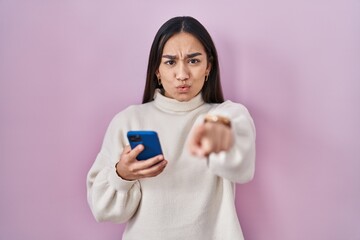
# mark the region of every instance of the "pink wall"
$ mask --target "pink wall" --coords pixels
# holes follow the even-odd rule
[[[356,0],[272,1],[261,0],[251,1],[166,1],[81,1],[1,0],[0,8],[0,239],[20,240],[25,239],[52,240],[77,239],[118,239],[124,226],[109,223],[97,224],[93,218],[87,205],[85,183],[86,174],[99,149],[105,129],[112,116],[129,104],[139,103],[142,93],[149,47],[155,32],[164,21],[175,15],[193,15],[206,25],[213,36],[220,55],[225,95],[232,100],[243,102],[251,110],[257,126],[258,142],[257,172],[253,182],[238,187],[237,208],[247,240],[356,240],[360,239],[360,146],[359,142],[360,100],[360,2]]]

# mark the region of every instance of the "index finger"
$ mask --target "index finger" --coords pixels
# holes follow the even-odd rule
[[[194,154],[198,152],[201,147],[201,140],[204,134],[205,129],[203,125],[200,125],[195,127],[193,132],[190,138],[189,139],[188,146],[190,150],[190,152]]]

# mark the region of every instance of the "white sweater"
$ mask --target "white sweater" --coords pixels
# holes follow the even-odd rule
[[[108,127],[101,150],[87,176],[87,184],[88,202],[97,221],[110,221],[127,224],[123,237],[124,240],[221,240],[242,240],[243,236],[237,216],[235,205],[235,183],[244,183],[249,181],[253,178],[255,166],[255,128],[251,117],[246,108],[242,105],[228,101],[221,104],[209,104],[204,102],[200,94],[188,102],[181,102],[167,98],[156,91],[154,101],[144,104],[129,107],[115,116]],[[156,177],[130,181],[122,180],[116,173],[114,165],[119,159],[123,149],[128,143],[126,135],[128,130],[155,130],[159,136],[164,156],[168,163],[164,171]],[[195,124],[199,124],[207,113],[225,115],[231,119],[235,142],[233,147],[227,152],[213,153],[206,159],[192,156],[188,151],[186,142],[190,131]]]

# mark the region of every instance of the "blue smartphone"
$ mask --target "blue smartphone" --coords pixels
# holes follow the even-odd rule
[[[141,144],[144,146],[144,150],[137,156],[137,160],[146,160],[155,156],[162,154],[162,151],[160,142],[157,133],[154,131],[128,131],[127,135],[131,148],[134,149],[137,145]]]

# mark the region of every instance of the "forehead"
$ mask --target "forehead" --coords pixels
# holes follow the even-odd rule
[[[175,54],[180,51],[181,52],[187,53],[196,52],[205,52],[204,47],[200,41],[190,33],[181,32],[174,35],[170,38],[168,40],[165,44],[164,46],[163,53],[168,54],[172,53]]]

